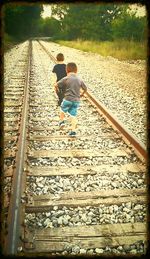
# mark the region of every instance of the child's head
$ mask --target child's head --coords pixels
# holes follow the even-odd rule
[[[58,53],[56,57],[57,61],[64,61],[64,55],[62,53]]]
[[[71,62],[72,63],[68,63],[66,66],[66,71],[67,73],[72,72],[76,73],[77,71],[77,65],[75,63]]]

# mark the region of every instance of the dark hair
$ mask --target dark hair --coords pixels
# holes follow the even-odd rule
[[[64,55],[62,53],[58,53],[56,57],[57,61],[64,61]]]
[[[66,66],[66,69],[67,73],[72,72],[77,72],[77,65],[75,63],[71,62],[70,64],[69,62]]]

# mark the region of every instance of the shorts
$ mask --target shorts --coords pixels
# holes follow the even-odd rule
[[[63,100],[63,102],[61,104],[61,108],[62,112],[67,113],[67,112],[72,116],[76,116],[77,114],[77,110],[79,106],[80,102],[78,101],[73,101]]]

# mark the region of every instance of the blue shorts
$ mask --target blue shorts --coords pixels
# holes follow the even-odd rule
[[[77,110],[79,106],[80,102],[78,101],[73,101],[63,100],[63,102],[61,104],[61,109],[64,113],[68,113],[67,112],[72,116],[76,116],[77,114]]]

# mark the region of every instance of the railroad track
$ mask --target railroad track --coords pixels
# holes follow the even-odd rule
[[[25,58],[21,61],[22,65],[19,69],[20,73],[11,79],[5,91],[5,150],[4,154],[5,162],[5,169],[4,176],[7,184],[4,207],[5,226],[4,230],[5,236],[4,245],[6,254],[29,254],[42,253],[50,255],[85,254],[142,254],[146,252],[147,244],[147,231],[146,227],[147,217],[147,190],[146,167],[146,148],[120,124],[105,107],[96,100],[89,91],[82,100],[78,116],[79,120],[76,139],[68,137],[70,125],[67,117],[66,126],[62,131],[58,129],[59,115],[59,109],[56,104],[56,99],[52,86],[49,81],[48,75],[54,65],[55,59],[39,41],[31,41],[25,54]],[[14,82],[11,80],[19,80]]]

